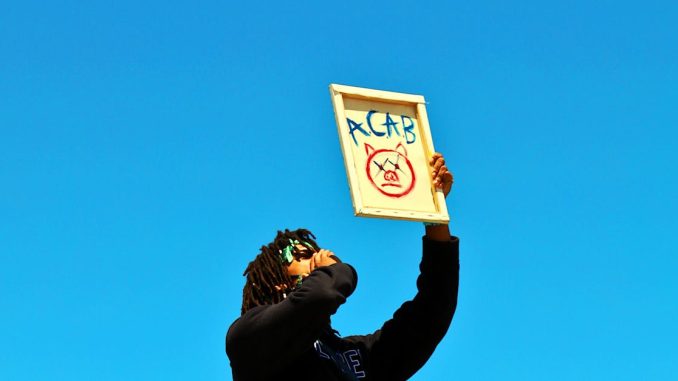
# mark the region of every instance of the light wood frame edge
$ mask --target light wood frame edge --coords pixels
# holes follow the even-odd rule
[[[354,215],[358,215],[358,211],[362,209],[362,201],[361,194],[359,190],[359,184],[356,170],[353,164],[353,153],[348,139],[344,137],[342,131],[347,130],[348,126],[345,117],[345,111],[342,93],[336,89],[334,85],[330,85],[330,91],[335,113],[336,123],[344,160],[344,165],[349,181],[349,187],[354,211]],[[355,193],[353,189],[357,190]]]
[[[386,101],[393,103],[393,101],[413,104],[420,103],[425,103],[424,97],[420,95],[409,94],[363,88],[343,85],[335,84],[331,84],[330,88],[337,92],[353,96],[354,98],[373,99]]]

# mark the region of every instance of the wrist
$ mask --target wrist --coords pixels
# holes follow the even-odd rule
[[[427,237],[432,240],[439,241],[447,241],[451,239],[451,235],[450,233],[448,224],[432,223],[424,223]]]
[[[444,226],[448,225],[443,223],[429,222],[423,222],[423,225],[426,227]]]

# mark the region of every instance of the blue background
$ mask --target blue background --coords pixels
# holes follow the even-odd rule
[[[402,302],[414,294],[420,250],[421,223],[354,218],[327,84],[337,83],[425,95],[436,149],[444,153],[457,179],[449,203],[453,233],[461,237],[461,285],[458,310],[450,332],[414,380],[668,380],[678,374],[677,236],[678,8],[676,1],[589,1],[478,2],[256,2],[248,4],[219,1],[18,1],[3,3],[0,22],[0,380],[231,380],[223,346],[225,331],[239,313],[244,267],[280,228],[307,227],[316,233],[319,243],[354,265],[360,274],[360,287],[333,319],[341,334],[368,333],[379,327]]]

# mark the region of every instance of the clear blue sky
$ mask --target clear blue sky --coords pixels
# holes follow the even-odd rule
[[[4,2],[0,19],[0,380],[231,380],[223,345],[226,328],[239,314],[243,267],[280,228],[306,227],[316,232],[319,242],[358,268],[360,287],[333,320],[342,335],[372,332],[415,290],[422,224],[354,218],[327,84],[337,83],[425,95],[436,149],[445,153],[457,180],[449,202],[453,233],[461,237],[461,286],[458,310],[450,332],[416,380],[669,380],[678,375],[678,249],[678,179],[678,6],[675,1],[423,2],[258,2],[236,5],[223,1],[27,1]]]

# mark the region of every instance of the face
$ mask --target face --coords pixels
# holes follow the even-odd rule
[[[392,198],[398,198],[407,195],[413,188],[416,180],[412,165],[407,156],[407,152],[405,148],[402,144],[398,144],[395,149],[381,149],[375,150],[370,146],[366,144],[366,151],[369,156],[366,161],[367,165],[366,169],[368,178],[374,187],[382,194]]]
[[[300,244],[295,246],[299,250],[300,254],[294,254],[294,258],[292,262],[287,267],[289,275],[295,277],[301,275],[303,278],[309,275],[311,271],[310,266],[311,259],[316,251],[303,245]]]

